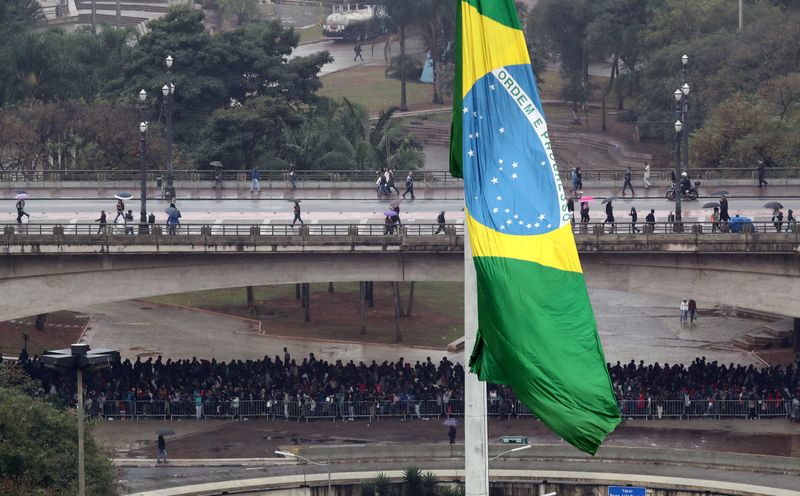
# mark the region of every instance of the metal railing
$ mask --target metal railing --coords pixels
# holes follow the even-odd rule
[[[129,182],[138,188],[139,170],[40,170],[34,171],[6,170],[0,172],[0,183],[22,184],[33,183],[84,183]],[[378,177],[374,170],[341,170],[301,170],[295,172],[295,182],[298,188],[310,183],[355,183],[374,184]],[[212,187],[216,181],[216,173],[222,182],[250,182],[249,172],[244,170],[175,170],[173,176],[175,181],[194,183],[206,183]],[[696,168],[691,171],[692,180],[731,179],[757,179],[756,168]],[[431,171],[419,170],[414,172],[415,184],[445,186],[463,185],[463,180],[452,177],[448,171]],[[625,170],[621,168],[609,169],[588,169],[581,169],[584,186],[601,181],[622,182]],[[279,183],[286,187],[291,187],[290,174],[285,170],[259,170],[261,186]],[[772,168],[767,171],[768,178],[800,179],[800,167],[788,168]],[[651,168],[650,182],[669,184],[673,168]],[[165,182],[166,172],[161,170],[147,170],[147,181],[152,185],[161,179]],[[563,169],[560,174],[563,183],[568,190],[571,185],[571,170]],[[398,189],[404,185],[406,171],[400,171],[395,178]],[[641,184],[643,176],[642,170],[634,170],[634,184]]]
[[[100,225],[96,223],[67,224],[57,223],[40,223],[18,224],[2,224],[2,231],[4,236],[89,236],[101,239],[131,236],[240,236],[316,236],[409,236],[464,235],[465,224],[416,224],[388,225],[384,223],[360,224],[194,224],[149,224],[141,226],[137,223]],[[762,221],[736,225],[722,222],[715,224],[711,222],[674,222],[638,223],[624,222],[606,223],[600,222],[576,223],[571,227],[576,236],[601,236],[605,234],[625,234],[633,236],[668,234],[691,236],[713,234],[781,233],[789,237],[796,237],[800,232],[797,223]]]
[[[258,225],[246,224],[155,224],[141,225],[137,223],[110,223],[103,225],[96,223],[86,224],[31,223],[27,224],[2,224],[2,231],[5,236],[41,236],[64,237],[74,236],[93,237],[92,241],[108,238],[123,239],[129,236],[168,236],[172,237],[191,236],[248,236],[271,236],[275,237],[306,236],[320,237],[327,236],[410,236],[464,235],[464,224],[416,224],[388,225],[383,223],[365,224],[262,224]]]
[[[361,401],[322,401],[242,400],[238,401],[230,400],[203,399],[199,404],[192,398],[179,401],[155,400],[117,400],[105,399],[102,403],[96,400],[86,407],[87,417],[142,419],[152,418],[167,419],[194,418],[198,420],[210,419],[265,418],[299,421],[349,419],[362,419],[375,420],[396,418],[409,419],[464,417],[464,400],[452,399],[446,402],[437,400]],[[711,419],[734,418],[750,419],[769,418],[796,418],[799,412],[792,412],[791,400],[747,399],[735,400],[693,399],[687,402],[683,400],[617,400],[622,417],[630,419],[636,418],[653,420],[702,418]],[[487,403],[487,414],[493,417],[510,418],[534,417],[529,409],[518,400],[490,399]]]

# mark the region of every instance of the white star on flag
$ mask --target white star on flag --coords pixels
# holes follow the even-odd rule
[[[545,166],[546,162],[544,161],[542,161],[541,164],[541,166]]]
[[[500,129],[499,127],[499,132],[500,134],[504,134],[505,133],[505,129],[501,127]]]
[[[545,215],[544,214],[540,214],[538,218],[541,222],[542,221],[545,219]]]
[[[552,226],[553,225],[549,224],[546,226],[548,229],[552,227]]]
[[[475,134],[476,139],[478,136],[479,138],[479,134],[477,131]]]
[[[491,183],[493,184],[497,184],[499,182],[498,178],[494,177],[491,179]]]
[[[504,163],[503,159],[500,159],[499,158],[498,163],[502,165]]]
[[[494,214],[498,213],[499,209],[497,208],[493,208],[492,211],[492,213],[496,213]]]
[[[518,163],[514,162],[513,164],[512,162],[512,168],[517,168],[519,167]]]
[[[508,219],[506,222],[506,224],[510,225],[511,223],[512,225],[512,220]]]
[[[468,152],[468,156],[471,157],[472,157],[476,154],[475,153],[474,151],[470,149]]]
[[[526,225],[527,229],[531,229],[532,227],[533,226],[529,223]]]
[[[496,88],[497,87],[493,84],[492,85],[491,83],[490,88],[493,92]]]
[[[472,113],[473,117],[477,117],[477,112],[474,112]]]
[[[534,224],[534,227],[538,229],[540,226],[540,225],[538,222]]]
[[[519,215],[517,214],[515,214],[514,217],[515,220],[519,218]]]
[[[510,213],[510,209],[506,208],[505,211],[505,213]]]
[[[474,137],[474,135],[472,134],[470,134],[468,135],[470,139],[473,139]]]
[[[496,199],[498,201],[502,201],[502,196],[497,196]]]
[[[506,229],[505,225],[501,225],[500,228],[500,230],[504,230]]]
[[[523,221],[520,220],[518,223],[519,225],[523,225]]]
[[[518,175],[515,173],[512,174],[512,179],[517,179]]]
[[[463,109],[463,113],[468,113],[469,111],[468,107],[464,107]]]

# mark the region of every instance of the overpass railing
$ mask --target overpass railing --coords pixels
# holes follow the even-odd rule
[[[0,172],[0,183],[18,184],[23,183],[80,183],[131,182],[131,187],[138,188],[141,173],[137,170],[40,170],[34,171],[6,170]],[[300,170],[295,172],[295,182],[300,187],[307,183],[356,183],[375,184],[378,177],[375,170],[357,170],[339,169],[335,170]],[[249,172],[244,170],[190,170],[173,170],[173,180],[182,182],[215,184],[217,173],[222,182],[246,182],[250,180]],[[692,179],[702,180],[723,179],[757,179],[756,168],[738,167],[721,168],[694,168],[691,172]],[[463,186],[463,180],[452,177],[448,171],[435,171],[415,170],[415,183],[442,186]],[[622,182],[625,170],[620,168],[581,169],[584,185],[602,181]],[[288,187],[291,183],[288,170],[259,170],[261,183],[282,183]],[[772,178],[799,179],[800,167],[768,168],[767,177]],[[673,168],[651,168],[650,181],[670,182]],[[162,170],[147,170],[146,175],[148,183],[165,183],[167,173]],[[563,169],[560,173],[562,181],[567,189],[571,183],[571,170]],[[399,188],[404,184],[406,171],[401,171],[396,176],[396,183]],[[642,181],[643,170],[634,170],[634,183]]]
[[[59,223],[41,223],[19,224],[2,224],[3,235],[8,236],[88,236],[100,238],[118,238],[135,235],[196,236],[376,236],[396,235],[405,236],[464,235],[464,224],[459,223],[437,224],[419,224],[415,223],[398,225],[381,223],[361,224],[184,224],[179,225],[124,223],[100,225],[96,223],[67,224]],[[784,233],[795,235],[800,231],[796,222],[784,222],[759,221],[738,225],[721,222],[674,222],[638,223],[624,222],[606,223],[602,222],[576,223],[571,227],[575,236],[613,234],[626,234],[634,236],[668,234],[689,236],[711,234]]]
[[[177,401],[155,400],[117,400],[105,399],[102,405],[96,401],[87,406],[87,417],[143,419],[153,418],[164,419],[194,418],[198,420],[206,419],[267,418],[300,421],[349,419],[353,420],[410,419],[464,417],[464,400],[454,399],[446,402],[437,400],[363,401],[321,401],[243,400],[239,401],[206,399],[198,407],[192,399]],[[711,419],[734,418],[746,419],[789,418],[799,413],[792,411],[791,400],[723,400],[705,399],[655,401],[657,400],[617,400],[622,417],[653,420],[706,418]],[[491,400],[487,401],[487,414],[492,417],[509,418],[521,418],[535,416],[518,400]]]

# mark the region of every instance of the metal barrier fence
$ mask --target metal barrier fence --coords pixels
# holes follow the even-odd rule
[[[23,171],[8,170],[0,172],[0,183],[29,183],[44,182],[53,183],[76,182],[130,182],[138,185],[140,174],[139,170],[69,170]],[[295,172],[295,184],[300,187],[307,183],[338,183],[345,182],[374,184],[378,176],[374,170],[346,170],[304,170]],[[692,180],[727,179],[757,179],[756,168],[696,168],[691,171]],[[443,186],[452,185],[463,185],[463,180],[452,177],[448,171],[421,171],[415,171],[415,183]],[[584,186],[599,181],[609,181],[622,182],[626,170],[619,169],[581,169]],[[172,177],[175,181],[200,183],[201,182],[215,184],[217,171],[211,170],[175,170]],[[260,170],[260,183],[281,183],[287,187],[291,186],[290,174],[284,170]],[[248,170],[221,170],[219,177],[221,181],[246,182],[250,180]],[[800,178],[800,168],[772,168],[767,171],[768,178],[778,178],[795,179]],[[670,182],[673,168],[651,168],[650,181]],[[146,175],[148,183],[166,183],[166,170],[147,170]],[[567,189],[571,184],[571,170],[560,170],[561,179]],[[398,187],[404,185],[405,172],[395,176]],[[640,169],[635,173],[634,182],[641,182],[643,173]]]
[[[2,231],[4,236],[93,236],[101,239],[137,235],[214,236],[381,236],[389,235],[406,236],[464,235],[464,224],[413,224],[391,225],[377,222],[370,224],[266,224],[262,225],[242,224],[185,224],[173,225],[155,224],[141,225],[137,223],[79,224],[34,223],[26,224],[2,224]],[[775,222],[758,221],[736,226],[727,223],[695,222],[658,222],[650,224],[642,222],[634,224],[629,222],[603,223],[599,222],[575,223],[572,227],[574,235],[630,234],[634,235],[651,234],[669,234],[692,235],[726,233],[732,234],[778,232]],[[799,231],[796,223],[781,222],[780,232],[794,235]]]
[[[101,407],[95,400],[87,409],[87,417],[141,419],[154,418],[167,419],[194,418],[198,420],[207,419],[267,418],[300,421],[350,419],[364,419],[375,420],[392,418],[411,419],[464,417],[464,401],[459,399],[441,402],[435,400],[371,401],[345,402],[331,401],[315,402],[256,400],[226,401],[206,400],[199,406],[192,400],[176,401],[160,401],[110,400],[106,399]],[[619,400],[618,405],[623,418],[641,418],[650,420],[704,418],[714,419],[729,418],[789,418],[792,414],[791,400],[708,400],[697,399],[686,402],[682,400]],[[516,400],[490,399],[487,403],[487,414],[493,417],[518,418],[534,416],[526,406]]]
[[[181,224],[175,225],[155,224],[141,225],[137,223],[75,224],[29,223],[31,224],[2,224],[2,233],[7,236],[19,235],[36,236],[90,236],[102,238],[122,237],[134,235],[203,236],[381,236],[389,235],[408,236],[431,236],[439,234],[454,235],[464,235],[464,224],[414,224],[388,225],[383,223],[348,225],[350,224],[273,224],[263,225],[241,224]]]

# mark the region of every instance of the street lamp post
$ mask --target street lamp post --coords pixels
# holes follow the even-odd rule
[[[689,96],[690,92],[690,87],[687,78],[689,58],[685,53],[681,58],[682,76],[682,84],[680,88],[683,97],[681,100],[681,114],[680,119],[686,131],[683,134],[683,171],[689,173],[689,143],[688,139],[689,131],[689,123],[688,116],[690,108],[690,100]]]
[[[172,119],[174,108],[174,94],[175,86],[172,81],[171,69],[174,61],[173,56],[169,55],[165,59],[167,82],[162,88],[162,93],[165,99],[166,123],[166,139],[167,137],[166,150],[167,182],[165,192],[165,197],[170,200],[174,200],[176,195],[174,185],[172,155],[173,141],[174,132]]]
[[[290,452],[282,451],[276,451],[273,453],[286,457],[290,457],[300,459],[305,461],[308,463],[320,466],[327,466],[327,489],[326,496],[331,496],[331,466],[329,458],[326,463],[322,463],[313,461],[300,455],[295,454]]]
[[[529,449],[533,446],[530,445],[525,445],[523,446],[517,447],[503,452],[489,459],[488,462],[490,462],[498,459],[509,453],[521,451]]]
[[[140,122],[139,126],[140,138],[140,202],[141,206],[140,211],[140,217],[139,234],[147,234],[147,210],[146,206],[147,188],[147,162],[147,147],[146,134],[148,126],[147,122],[144,117],[144,106],[147,96],[147,92],[143,89],[139,92],[140,112]]]
[[[680,148],[681,138],[683,125],[679,119],[674,123],[675,135],[675,149],[674,153],[675,167],[675,175],[676,177],[674,185],[675,204],[675,222],[682,222],[682,210],[681,199],[682,192],[681,181]]]
[[[107,349],[99,349],[91,350],[87,343],[72,344],[70,348],[48,351],[43,354],[40,358],[41,363],[48,367],[76,371],[77,379],[77,410],[78,432],[78,470],[79,496],[85,496],[85,469],[84,446],[84,426],[85,420],[83,402],[83,371],[102,368],[114,363],[118,363],[120,359],[119,352]]]

